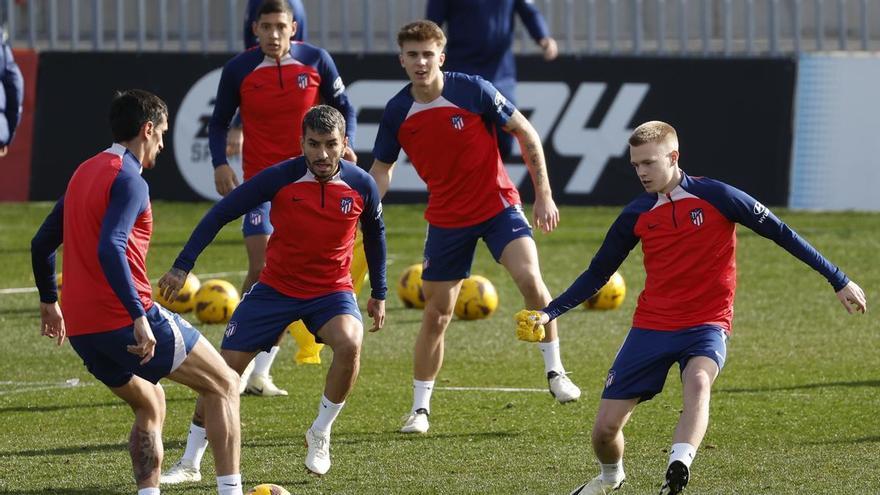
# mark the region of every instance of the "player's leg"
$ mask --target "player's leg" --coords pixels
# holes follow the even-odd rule
[[[129,439],[129,449],[135,480],[139,490],[150,488],[158,489],[161,465],[164,452],[162,441],[162,428],[164,416],[165,402],[164,392],[162,387],[137,376],[132,376],[126,385],[110,388],[113,393],[124,400],[133,410],[135,417]]]
[[[404,433],[425,433],[429,427],[430,402],[435,380],[443,363],[445,331],[451,320],[462,280],[468,278],[481,226],[462,228],[441,228],[429,224],[425,245],[422,277],[425,302],[421,326],[414,347],[413,405],[400,431]]]
[[[552,299],[541,275],[536,245],[531,235],[531,229],[520,207],[510,207],[494,218],[484,236],[485,241],[496,260],[506,268],[523,297],[525,308],[537,310],[543,309]],[[562,403],[578,400],[582,392],[568,377],[561,360],[557,320],[553,320],[545,326],[547,332],[544,340],[538,344],[543,358],[550,394]]]
[[[246,294],[257,281],[265,265],[265,254],[269,238],[273,231],[273,227],[270,221],[270,203],[266,202],[246,214],[243,218],[243,224],[242,228],[245,246],[248,258],[248,271],[242,285],[242,294]],[[268,351],[262,352],[255,358],[253,368],[247,376],[243,376],[242,391],[259,396],[284,396],[288,395],[287,391],[278,388],[271,379],[270,371],[279,350],[280,341]]]
[[[345,400],[353,387],[359,373],[360,359],[363,337],[363,326],[355,297],[352,293],[336,293],[317,299],[306,320],[308,328],[318,328],[317,337],[333,349],[333,357],[326,379],[324,393],[319,404],[317,417],[305,434],[307,450],[305,465],[311,472],[320,475],[325,474],[331,466],[330,451],[330,434],[333,423],[345,404]]]
[[[683,350],[679,363],[681,367],[683,406],[673,437],[665,479],[660,491],[663,495],[680,493],[688,483],[690,475],[690,467],[707,430],[709,421],[709,409],[712,385],[720,372],[726,358],[726,337],[722,329],[712,326],[703,326],[675,333],[680,342]]]

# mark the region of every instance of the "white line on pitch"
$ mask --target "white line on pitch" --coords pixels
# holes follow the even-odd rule
[[[245,275],[248,271],[228,271],[226,272],[221,272],[197,274],[200,278],[206,278],[221,277],[233,275]],[[23,288],[14,288],[0,289],[0,295],[9,294],[30,293],[37,292],[37,287],[25,287]],[[154,279],[151,283],[157,283],[159,279]]]
[[[527,388],[492,387],[435,387],[436,390],[463,391],[476,391],[499,392],[534,392],[547,393],[547,389]]]

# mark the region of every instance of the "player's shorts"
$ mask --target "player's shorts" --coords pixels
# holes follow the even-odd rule
[[[244,296],[228,323],[220,349],[246,352],[269,351],[289,324],[301,319],[306,327],[315,337],[316,342],[321,342],[316,333],[329,321],[337,315],[350,314],[362,322],[362,317],[353,293],[346,291],[337,292],[311,299],[304,299],[289,297],[258,281]]]
[[[690,357],[703,356],[713,359],[721,370],[725,364],[727,336],[723,329],[715,325],[702,325],[677,331],[661,331],[632,328],[623,343],[607,376],[602,399],[628,399],[639,398],[641,402],[649,400],[662,391],[669,370],[676,361],[682,373]]]
[[[463,279],[469,277],[477,242],[482,237],[495,260],[499,261],[505,247],[512,241],[521,237],[531,237],[532,229],[527,220],[520,205],[515,205],[507,208],[492,218],[473,226],[457,228],[445,228],[429,225],[425,243],[422,279],[432,281],[449,281]]]
[[[271,202],[265,202],[247,213],[242,218],[242,227],[243,237],[247,237],[257,235],[271,235],[274,230],[270,220],[270,212]]]
[[[152,359],[143,365],[139,364],[142,358],[127,351],[127,346],[135,344],[133,325],[106,332],[73,336],[69,339],[72,346],[82,359],[89,372],[106,385],[112,388],[123,386],[129,382],[133,374],[155,384],[162,378],[174,372],[185,359],[199,339],[201,334],[185,320],[178,315],[155,304],[145,313],[156,341],[155,353]]]

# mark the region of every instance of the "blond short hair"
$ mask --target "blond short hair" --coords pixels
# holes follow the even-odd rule
[[[446,44],[446,38],[442,29],[435,23],[429,20],[418,20],[405,25],[399,30],[397,39],[399,47],[402,47],[403,43],[409,41],[423,42],[424,41],[433,41],[437,42],[442,50]]]
[[[671,125],[661,121],[649,121],[638,126],[632,133],[628,141],[630,146],[639,146],[644,144],[662,142],[670,138],[677,148],[678,143],[677,134],[675,129]]]

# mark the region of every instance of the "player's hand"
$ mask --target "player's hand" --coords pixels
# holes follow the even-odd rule
[[[353,149],[351,147],[347,146],[346,146],[343,152],[342,157],[342,158],[352,162],[357,163],[357,156]]]
[[[373,326],[368,330],[371,332],[375,332],[383,328],[385,320],[385,301],[371,298],[368,300],[367,309],[368,315],[373,318]]]
[[[155,353],[155,349],[156,341],[146,316],[141,316],[134,320],[134,336],[136,344],[127,346],[127,351],[140,357],[143,358],[140,362],[141,365],[145,364],[151,360]]]
[[[544,324],[549,321],[549,316],[541,311],[527,310],[522,310],[513,315],[517,325],[516,334],[518,339],[528,342],[538,342],[545,338],[545,333]]]
[[[535,225],[545,233],[552,232],[558,226],[560,214],[555,202],[549,194],[545,195],[536,195],[533,211]]]
[[[222,164],[214,169],[214,175],[216,190],[221,196],[225,196],[240,184],[235,173],[228,164]]]
[[[227,133],[226,154],[228,156],[238,156],[242,154],[243,136],[243,129],[240,127],[230,127]]]
[[[836,293],[839,299],[849,313],[852,314],[855,312],[865,313],[867,309],[866,297],[864,291],[855,282],[850,281],[845,287]]]
[[[5,146],[0,146],[0,157],[4,157],[7,155],[8,151],[8,145],[3,145]]]
[[[545,61],[551,61],[558,57],[558,48],[557,43],[555,39],[551,37],[545,37],[540,40],[539,45],[541,46],[543,53],[543,57]]]
[[[59,304],[57,302],[49,303],[41,303],[40,304],[41,330],[41,335],[56,339],[57,345],[62,345],[66,336],[66,330],[64,321]]]
[[[160,278],[158,285],[160,294],[168,301],[172,301],[183,286],[187,277],[187,273],[180,269],[172,267],[169,271]]]

